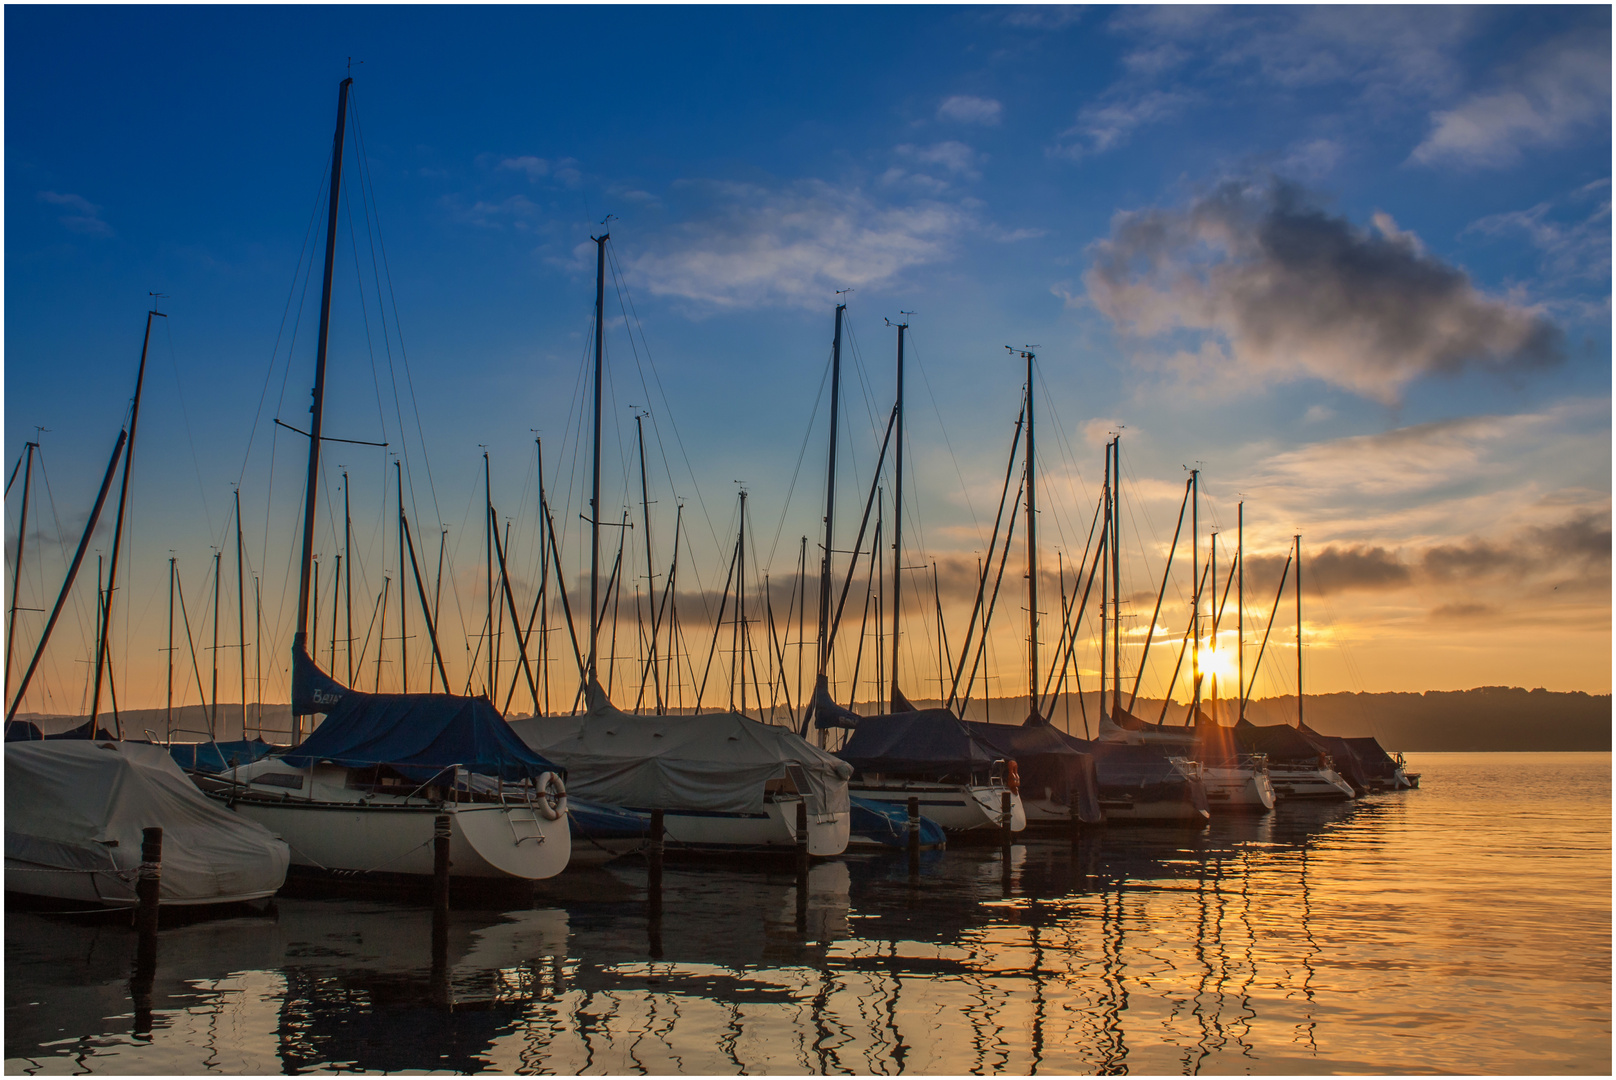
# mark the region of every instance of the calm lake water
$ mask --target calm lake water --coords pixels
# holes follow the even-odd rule
[[[1344,806],[1287,806],[1259,821],[1218,820],[1198,836],[1133,826],[1102,829],[1080,844],[1036,840],[1013,847],[1007,873],[998,848],[958,848],[928,858],[914,881],[904,856],[853,856],[814,865],[803,911],[792,869],[669,863],[659,928],[648,920],[642,862],[560,877],[527,900],[452,912],[447,951],[435,967],[429,910],[383,899],[279,899],[273,911],[164,929],[147,1031],[130,995],[135,938],[126,926],[9,910],[6,916],[6,1073],[275,1073],[313,1070],[592,1073],[1609,1073],[1611,1069],[1611,760],[1609,754],[1414,754],[1425,788]]]

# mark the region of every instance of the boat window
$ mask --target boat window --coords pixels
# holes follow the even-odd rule
[[[301,790],[304,785],[304,778],[301,774],[291,773],[264,773],[252,779],[251,783],[255,785],[269,786],[297,790]]]

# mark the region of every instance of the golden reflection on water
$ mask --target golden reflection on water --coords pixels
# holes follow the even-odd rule
[[[1610,759],[1608,755],[1420,755],[1426,789],[1345,806],[1285,807],[1267,818],[1216,822],[1201,835],[1146,828],[1096,830],[1079,843],[1035,840],[1013,846],[1007,868],[997,848],[958,848],[928,858],[914,881],[902,856],[832,859],[812,867],[804,907],[789,869],[669,864],[659,926],[646,918],[642,864],[561,877],[519,909],[456,909],[445,954],[433,957],[430,911],[376,900],[282,899],[273,915],[212,920],[163,931],[150,1032],[136,1033],[129,978],[134,942],[126,927],[9,911],[6,927],[7,1072],[272,1073],[317,1069],[568,1073],[885,1073],[1610,1072]]]

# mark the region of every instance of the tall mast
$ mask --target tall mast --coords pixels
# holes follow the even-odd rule
[[[11,672],[15,638],[15,621],[26,530],[31,477],[31,464],[34,451],[40,444],[31,441],[25,443],[26,458],[17,554],[14,570],[13,592],[8,624],[6,655],[5,682],[8,692],[11,685]]]
[[[605,246],[610,233],[592,238],[597,245],[597,284],[595,310],[595,341],[593,407],[594,411],[593,442],[592,490],[590,506],[591,546],[590,577],[590,643],[586,671],[587,681],[597,683],[598,639],[600,618],[599,593],[600,466],[602,409],[603,323],[604,302]]]
[[[408,693],[407,682],[407,612],[408,608],[406,584],[407,580],[405,561],[407,557],[405,533],[406,528],[402,494],[402,476],[401,461],[395,458],[395,473],[397,498],[401,595],[399,607],[400,675],[401,693]],[[381,624],[385,628],[385,616]],[[381,652],[380,641],[378,657]],[[378,675],[381,668],[378,663]]]
[[[234,493],[236,524],[238,588],[238,649],[241,695],[241,739],[247,739],[247,711],[245,639],[243,533],[240,514],[239,487]]]
[[[1298,729],[1304,727],[1303,704],[1304,700],[1303,683],[1303,667],[1302,574],[1301,534],[1295,535],[1296,562],[1297,660],[1298,712]]]
[[[222,579],[222,552],[215,548],[215,609],[213,614],[211,684],[210,737],[217,739],[218,703],[218,670],[220,598]]]
[[[888,707],[890,712],[900,695],[898,673],[900,629],[902,550],[904,420],[904,347],[907,322],[898,323],[895,436],[896,440],[894,495],[893,561],[891,613],[891,674]]]
[[[1021,352],[1027,363],[1026,404],[1026,504],[1028,553],[1029,675],[1029,705],[1032,713],[1037,713],[1039,705],[1038,614],[1038,574],[1036,520],[1036,462],[1034,432],[1035,409],[1034,400],[1034,354],[1030,349]]]
[[[166,723],[165,732],[172,734],[173,685],[173,624],[176,565],[175,556],[170,556],[170,581],[168,611],[168,646],[166,651],[168,656],[166,688]]]
[[[843,319],[847,304],[842,303],[835,306],[835,325],[833,343],[829,442],[824,542],[821,570],[818,638],[817,679],[826,678],[829,664],[829,620],[833,550],[836,465],[838,437],[840,364]]]
[[[315,381],[312,394],[309,454],[304,508],[298,615],[293,642],[293,653],[306,652],[320,448],[323,414],[323,396],[326,370],[335,251],[340,200],[346,112],[349,89],[353,80],[349,77],[340,82],[337,123],[333,143],[326,242],[320,316],[316,348]]]
[[[1111,714],[1114,720],[1120,709],[1120,624],[1121,620],[1120,603],[1120,437],[1120,431],[1113,439],[1111,498],[1112,517],[1110,531],[1111,581],[1113,597],[1112,628],[1112,702]]]
[[[353,568],[351,552],[351,522],[348,472],[343,470],[344,502],[344,549],[348,566],[348,576],[344,579],[345,601],[345,620],[346,632],[344,649],[348,675],[347,685],[352,686],[355,675],[351,646],[353,640],[351,583]]]
[[[128,440],[125,448],[118,506],[107,586],[102,632],[97,649],[90,729],[93,734],[98,716],[102,674],[108,659],[112,601],[116,580],[130,474],[137,430],[139,409],[153,317],[167,317],[151,309],[147,317],[135,391],[131,408]],[[122,736],[121,725],[114,705],[115,722],[118,736]]]
[[[1110,566],[1108,558],[1109,548],[1113,543],[1111,528],[1112,515],[1111,464],[1114,442],[1109,439],[1105,447],[1104,476],[1101,495],[1105,522],[1100,541],[1102,549],[1097,555],[1100,568],[1102,587],[1099,606],[1100,624],[1099,692],[1098,701],[1101,717],[1106,716],[1105,703],[1108,668],[1107,660],[1108,646],[1106,631],[1107,607],[1110,591]]]
[[[261,654],[262,630],[262,616],[261,587],[259,579],[255,574],[255,693],[256,725],[258,738],[262,737],[262,725],[263,703]],[[172,640],[170,640],[170,669],[172,668]],[[170,670],[170,682],[173,676]]]
[[[496,616],[493,580],[494,515],[491,500],[491,472],[488,452],[486,448],[483,455],[485,470],[485,512],[484,517],[486,549],[487,618],[485,648],[488,659],[488,674],[487,685],[490,701],[497,700],[497,667],[495,625]]]
[[[1215,662],[1217,656],[1219,611],[1216,569],[1216,546],[1217,532],[1215,528],[1209,532],[1209,543],[1210,565],[1209,569],[1210,587],[1208,616],[1211,624],[1209,639],[1209,646]],[[1210,682],[1210,705],[1211,715],[1215,723],[1217,715],[1218,679],[1217,668],[1214,664]]]
[[[1243,546],[1243,500],[1237,504],[1237,543],[1236,558],[1237,582],[1237,669],[1239,708],[1237,720],[1244,720],[1245,700],[1246,688],[1244,682],[1243,655],[1244,642],[1243,635],[1243,577],[1244,569]]]
[[[657,650],[659,617],[660,613],[655,602],[653,549],[649,513],[648,487],[643,434],[643,413],[637,413],[635,417],[640,464],[642,493],[642,518],[645,534],[647,586],[647,603],[651,610],[651,633],[649,647],[649,661],[653,680],[657,716],[665,712]]]
[[[547,586],[550,561],[545,557],[547,550],[547,536],[546,529],[547,517],[543,477],[542,438],[536,435],[536,457],[539,494],[539,548],[541,559],[539,592],[537,598],[540,623],[540,662],[545,700],[542,712],[538,701],[533,702],[535,715],[549,715],[549,708],[548,623]],[[439,576],[441,583],[441,566]]]
[[[743,487],[739,494],[740,507],[739,514],[737,596],[737,621],[739,633],[738,651],[741,697],[741,715],[746,715],[746,656],[747,638],[745,621],[745,537],[747,492]]]
[[[1200,640],[1199,628],[1201,587],[1198,542],[1198,469],[1191,470],[1192,490],[1192,534],[1191,538],[1192,558],[1192,615],[1191,624],[1192,646],[1192,708],[1186,723],[1192,723],[1199,710],[1201,679],[1201,671],[1199,662]]]

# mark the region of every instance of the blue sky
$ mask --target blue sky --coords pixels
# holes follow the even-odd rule
[[[634,316],[609,303],[608,508],[625,502],[634,404],[652,408],[655,561],[667,562],[674,494],[690,502],[690,572],[720,586],[734,529],[735,480],[746,481],[759,560],[784,579],[822,511],[825,409],[814,405],[827,360],[836,290],[852,288],[844,547],[892,392],[892,318],[912,310],[907,548],[966,581],[986,540],[1022,383],[1004,344],[1038,346],[1045,557],[1083,545],[1106,431],[1124,428],[1128,631],[1141,641],[1188,463],[1202,463],[1206,519],[1229,529],[1245,492],[1251,567],[1273,578],[1293,532],[1324,557],[1308,629],[1314,689],[1426,689],[1504,683],[1609,692],[1610,16],[1609,8],[377,8],[14,7],[6,9],[6,455],[13,460],[38,424],[64,541],[51,529],[23,578],[23,606],[47,606],[127,405],[148,291],[166,293],[142,416],[120,625],[130,700],[160,704],[169,550],[179,558],[190,598],[208,595],[209,544],[235,549],[227,507],[236,481],[276,658],[289,635],[288,570],[303,447],[268,423],[304,419],[316,294],[297,273],[329,153],[336,87],[351,55],[372,231],[366,234],[353,145],[334,315],[329,433],[406,445],[410,505],[425,535],[449,525],[457,650],[482,618],[481,446],[488,446],[521,593],[530,597],[538,567],[530,429],[540,429],[574,567],[583,463],[572,451],[593,301],[593,231],[612,213],[613,255]],[[397,556],[381,491],[388,452],[352,447],[325,462],[350,465],[365,557],[353,587],[371,606]],[[81,699],[89,599],[43,668],[62,712]],[[991,657],[1002,693],[1016,692],[1025,604],[1006,599]],[[900,655],[917,683],[936,665],[918,632]],[[375,284],[375,223],[385,249],[386,333]],[[222,639],[233,642],[234,582],[227,572]],[[1183,612],[1158,622],[1159,643],[1182,633]],[[17,493],[8,502],[8,553],[16,547]]]

